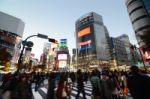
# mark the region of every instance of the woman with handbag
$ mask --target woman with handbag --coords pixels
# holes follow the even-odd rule
[[[59,81],[57,90],[56,95],[57,99],[67,99],[67,97],[69,94],[67,83],[65,78],[65,74],[62,74],[60,78],[60,81]]]

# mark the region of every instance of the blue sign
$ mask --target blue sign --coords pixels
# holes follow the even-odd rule
[[[85,45],[87,46],[83,46],[80,48],[80,52],[82,50],[86,50],[92,48],[92,46],[90,45]]]

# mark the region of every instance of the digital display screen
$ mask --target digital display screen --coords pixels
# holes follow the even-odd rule
[[[78,37],[82,37],[83,36],[91,33],[91,31],[90,27],[87,27],[78,32]]]
[[[58,54],[58,60],[67,60],[67,54]]]
[[[67,66],[67,61],[59,61],[59,68],[63,68]]]
[[[93,47],[90,45],[84,45],[86,46],[81,46],[80,51],[83,50],[91,49]]]

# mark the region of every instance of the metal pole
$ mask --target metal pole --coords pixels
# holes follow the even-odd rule
[[[20,56],[18,62],[18,67],[17,72],[19,70],[22,64],[22,58],[25,47],[25,45],[24,43],[20,54]],[[32,35],[28,37],[23,41],[26,41],[30,38],[38,35]]]

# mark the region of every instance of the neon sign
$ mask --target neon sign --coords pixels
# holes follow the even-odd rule
[[[87,45],[87,44],[91,44],[91,40],[90,40],[83,42],[79,43],[80,46]]]

